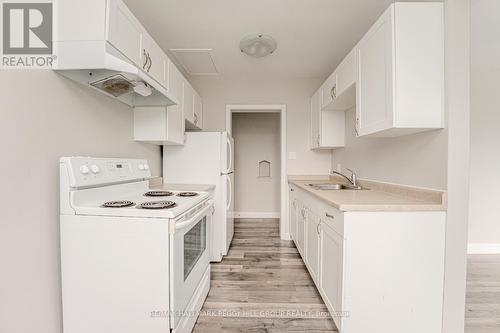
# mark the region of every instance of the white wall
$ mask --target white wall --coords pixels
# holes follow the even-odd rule
[[[346,168],[354,169],[360,178],[422,187],[440,189],[446,189],[447,181],[447,129],[439,130],[393,138],[356,138],[354,129],[355,119],[355,108],[346,112],[346,147],[332,151],[332,168],[337,170],[337,164],[341,164],[344,172]]]
[[[232,120],[232,132],[235,143],[235,212],[272,213],[280,213],[280,155],[281,151],[280,144],[281,139],[280,132],[280,113],[262,113],[234,113]],[[259,177],[259,163],[262,159],[271,162],[271,177]]]
[[[2,156],[0,165],[1,183],[0,199],[2,214],[0,222],[0,261],[1,265],[0,282],[0,332],[19,333],[33,332],[42,333],[61,333],[61,310],[59,250],[59,157],[67,155],[82,155],[87,156],[145,158],[149,160],[154,175],[160,175],[160,151],[158,147],[132,142],[132,112],[130,108],[105,96],[59,76],[52,71],[36,70],[27,71],[19,70],[12,71],[2,70],[0,84],[1,97],[0,106],[0,149]]]
[[[330,169],[330,151],[316,152],[309,150],[310,110],[310,98],[314,92],[322,83],[323,79],[256,80],[247,80],[241,79],[235,80],[216,77],[200,77],[191,81],[196,89],[203,96],[203,125],[205,131],[218,131],[225,130],[226,124],[226,104],[287,104],[287,152],[296,152],[297,159],[288,161],[288,174],[326,174]]]
[[[500,252],[500,211],[495,209],[500,199],[500,178],[498,174],[500,170],[500,93],[500,22],[499,18],[500,8],[500,0],[473,0],[471,4],[471,163],[469,229],[469,242],[473,247],[482,244],[496,244],[496,248]]]

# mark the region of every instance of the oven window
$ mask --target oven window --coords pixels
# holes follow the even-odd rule
[[[202,255],[206,248],[206,217],[204,217],[184,235],[184,281],[186,280],[192,270],[195,266],[199,259]]]

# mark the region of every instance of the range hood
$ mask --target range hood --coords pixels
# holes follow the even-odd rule
[[[53,69],[62,75],[97,90],[130,106],[165,106],[174,105],[178,103],[163,86],[126,58],[110,44],[105,41],[79,41],[77,42],[54,42],[54,52],[56,56]]]

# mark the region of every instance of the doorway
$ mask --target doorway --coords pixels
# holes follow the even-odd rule
[[[226,105],[226,129],[234,137],[235,146],[235,218],[279,218],[280,238],[286,240],[290,239],[288,230],[286,165],[286,107],[282,105]]]

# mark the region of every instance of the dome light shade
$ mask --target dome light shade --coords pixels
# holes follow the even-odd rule
[[[240,51],[252,57],[259,58],[266,56],[273,53],[277,47],[277,43],[275,39],[270,36],[266,35],[259,34],[257,35],[252,35],[244,37],[241,41],[239,45]]]

